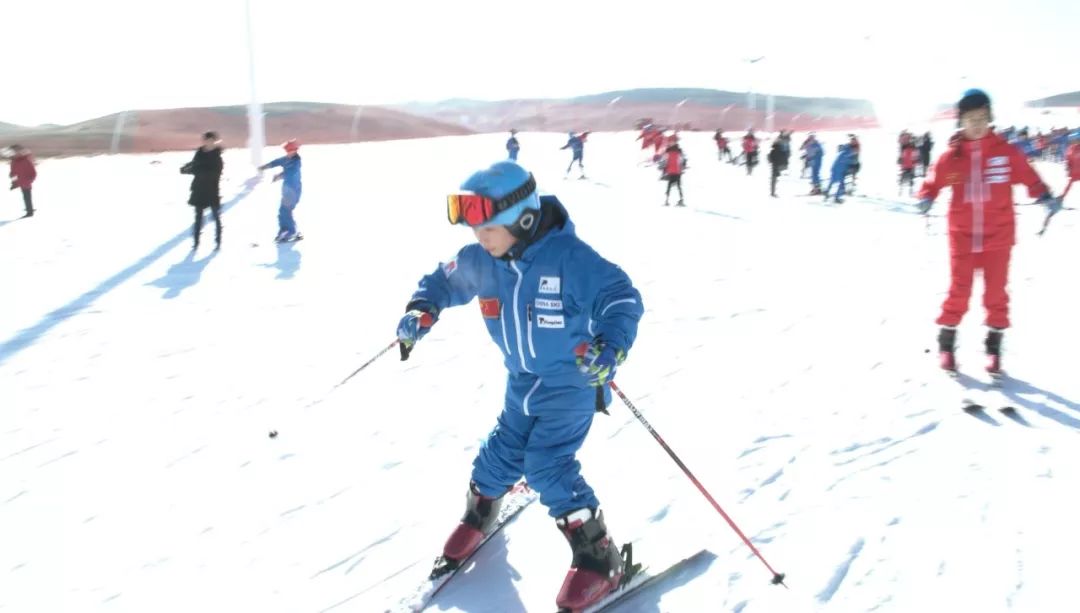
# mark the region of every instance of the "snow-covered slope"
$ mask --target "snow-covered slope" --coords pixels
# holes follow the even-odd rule
[[[296,214],[304,242],[275,246],[277,185],[248,183],[245,152],[227,152],[224,249],[189,252],[186,155],[102,157],[45,161],[35,191],[40,214],[23,221],[17,191],[4,196],[0,227],[0,391],[0,612],[151,611],[378,612],[422,578],[460,514],[472,458],[501,408],[504,371],[473,304],[447,313],[406,363],[391,352],[331,394],[329,389],[387,344],[417,279],[472,238],[470,231],[445,224],[444,195],[472,171],[502,157],[505,134],[303,148],[305,193]],[[623,605],[619,611],[1015,611],[1043,613],[1073,611],[1069,562],[1079,546],[1072,499],[1080,477],[1077,297],[1075,212],[1064,211],[1041,239],[1039,207],[1019,206],[1019,244],[1014,251],[1011,284],[1014,328],[1005,337],[1015,419],[991,410],[976,418],[958,410],[959,392],[933,370],[934,319],[948,282],[943,196],[928,222],[896,202],[894,136],[865,134],[861,194],[839,206],[822,204],[795,175],[781,179],[780,199],[769,198],[765,165],[753,175],[717,161],[709,133],[688,134],[687,209],[664,208],[657,170],[641,166],[633,133],[590,135],[585,157],[590,180],[564,180],[563,134],[521,134],[521,161],[568,206],[582,236],[631,275],[646,300],[639,338],[617,382],[776,569],[787,573],[789,589],[769,585],[769,574],[618,400],[595,424],[580,457],[617,540],[634,542],[638,558],[655,565],[707,549],[705,561]],[[474,566],[445,589],[435,611],[550,611],[570,552],[542,506],[533,505],[480,553]],[[976,376],[982,365],[979,286],[961,333],[961,368]],[[1061,168],[1039,166],[1052,186],[1061,187]],[[828,165],[842,135],[825,135]]]

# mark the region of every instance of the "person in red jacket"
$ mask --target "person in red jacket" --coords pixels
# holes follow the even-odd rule
[[[757,165],[758,147],[758,140],[751,127],[743,137],[742,146],[746,166],[748,175],[752,174],[753,168]]]
[[[919,159],[919,153],[917,148],[910,142],[901,149],[900,156],[898,160],[900,167],[899,185],[898,194],[902,194],[904,184],[907,183],[909,196],[914,195],[914,186],[915,169]]]
[[[1010,326],[1008,305],[1009,299],[1006,289],[1011,250],[1015,242],[1015,211],[1012,193],[1014,184],[1025,184],[1030,195],[1049,208],[1052,214],[1061,208],[1060,200],[1053,197],[1046,186],[1021,152],[992,130],[990,124],[992,118],[990,99],[983,90],[973,89],[966,92],[957,105],[958,122],[963,129],[951,139],[948,148],[935,163],[919,191],[919,208],[925,214],[943,187],[951,187],[951,201],[948,213],[948,227],[951,265],[951,285],[936,323],[941,327],[938,336],[940,367],[952,373],[956,371],[955,352],[956,329],[968,309],[975,269],[981,269],[984,282],[984,303],[987,313],[985,323],[989,328],[985,343],[987,358],[986,369],[994,378],[1001,375],[1001,346],[1004,330]]]
[[[674,185],[678,188],[679,198],[676,206],[685,206],[683,199],[683,191],[681,185],[681,177],[686,168],[687,158],[676,141],[667,147],[665,153],[659,162],[662,173],[662,179],[667,181],[667,186],[664,206],[669,206],[669,199],[671,190]]]
[[[729,163],[735,163],[732,155],[727,137],[723,134],[722,129],[717,129],[713,137],[713,138],[716,143],[718,151],[719,160],[723,162],[725,154]]]
[[[33,182],[36,178],[36,170],[31,153],[25,148],[17,144],[11,147],[14,153],[10,163],[9,177],[13,180],[9,189],[13,190],[17,188],[21,189],[25,208],[25,217],[31,217],[34,213],[31,190]]]
[[[1068,193],[1074,181],[1080,181],[1080,140],[1070,145],[1067,150],[1065,159],[1068,176],[1068,182],[1062,194],[1061,199],[1063,200]]]

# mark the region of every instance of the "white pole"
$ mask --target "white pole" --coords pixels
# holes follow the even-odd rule
[[[120,140],[128,113],[125,111],[118,114],[114,126],[111,144],[111,153],[114,154],[118,153],[119,149]]]
[[[773,94],[768,94],[766,100],[766,132],[771,133],[774,131],[774,107],[775,103]]]
[[[752,76],[753,70],[753,65],[764,59],[764,55],[756,58],[748,58],[744,60],[748,65],[748,81],[747,104],[748,110],[750,114],[751,128],[753,127],[753,114],[755,110],[755,95],[753,91],[753,80]]]
[[[358,121],[360,116],[362,112],[362,105],[357,105],[352,122],[351,131],[351,136],[350,140],[354,143],[357,139],[357,131]]]
[[[622,96],[617,96],[611,100],[607,105],[606,120],[610,121],[611,110],[616,103],[620,100]]]
[[[674,111],[673,118],[673,129],[678,130],[679,128],[678,121],[681,107],[690,99],[684,99],[676,104]]]
[[[261,165],[262,153],[266,142],[263,109],[257,95],[256,88],[255,49],[253,34],[250,0],[245,0],[246,25],[249,59],[250,100],[248,111],[248,122],[249,126],[248,145],[250,150],[252,163],[256,167]]]

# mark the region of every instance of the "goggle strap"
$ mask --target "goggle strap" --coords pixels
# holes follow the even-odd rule
[[[528,180],[520,187],[501,198],[497,200],[492,200],[493,213],[493,217],[523,200],[536,190],[536,183],[532,174],[530,173]]]

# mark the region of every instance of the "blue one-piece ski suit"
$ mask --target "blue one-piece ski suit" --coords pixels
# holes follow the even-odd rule
[[[575,162],[579,165],[579,169],[583,174],[583,158],[584,140],[583,136],[576,135],[569,132],[567,143],[559,149],[564,150],[570,148],[572,155],[572,159],[565,172],[568,174]]]
[[[299,201],[302,192],[301,171],[301,158],[299,154],[292,156],[282,156],[266,164],[265,168],[281,167],[283,172],[282,181],[282,193],[278,216],[279,220],[279,234],[295,235],[297,230],[293,212]]]
[[[854,153],[849,145],[845,144],[840,146],[840,150],[831,168],[831,172],[830,181],[824,193],[825,198],[828,198],[833,186],[838,184],[838,190],[836,196],[837,201],[845,196],[845,180],[848,170],[854,159]]]
[[[554,518],[582,508],[598,508],[599,501],[581,474],[575,455],[583,443],[600,400],[598,390],[603,389],[603,407],[611,401],[609,388],[590,387],[575,363],[575,347],[596,338],[629,352],[643,311],[642,298],[622,269],[604,259],[578,237],[563,205],[553,196],[541,196],[541,214],[557,221],[549,231],[514,257],[494,258],[477,243],[462,248],[455,257],[421,280],[410,304],[427,302],[439,311],[479,299],[480,310],[492,339],[503,354],[508,375],[504,406],[496,425],[474,459],[472,478],[482,496],[499,497],[523,475]]]

